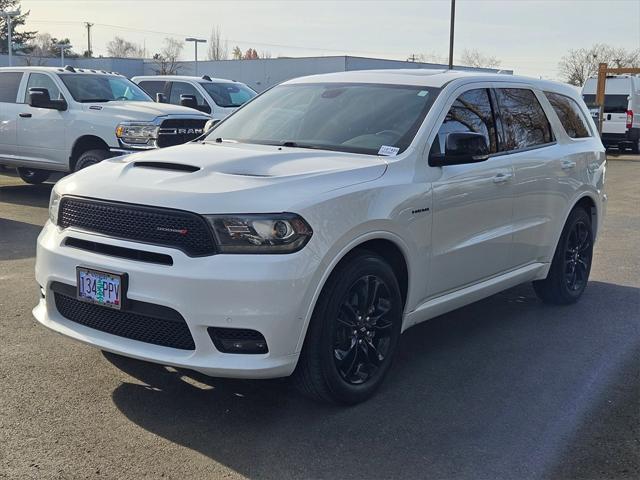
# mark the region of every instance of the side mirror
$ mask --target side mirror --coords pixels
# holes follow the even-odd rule
[[[29,88],[29,104],[31,107],[40,108],[55,109],[61,111],[67,110],[67,102],[63,99],[51,100],[48,89],[44,88]]]
[[[166,96],[164,93],[158,92],[156,94],[156,102],[159,103],[167,103]]]
[[[196,109],[198,108],[198,104],[195,95],[190,95],[182,94],[180,97],[180,105],[191,108]]]
[[[444,153],[434,152],[430,152],[429,163],[432,166],[439,166],[474,163],[481,162],[489,158],[489,147],[487,143],[486,138],[483,134],[472,132],[454,132],[446,134]]]

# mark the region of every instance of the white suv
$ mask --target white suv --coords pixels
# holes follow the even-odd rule
[[[143,90],[123,76],[95,70],[47,67],[0,68],[0,164],[16,167],[23,180],[33,184],[46,181],[52,171],[76,171],[109,157],[136,151],[184,143],[201,135],[210,116],[185,107],[156,104]]]
[[[132,81],[138,85],[159,102],[187,106],[211,115],[213,121],[220,121],[257,95],[255,91],[243,83],[231,80],[210,77],[206,75],[200,77],[190,76],[158,75],[160,76],[143,76],[133,77]]]
[[[574,303],[586,289],[594,242],[604,214],[605,153],[585,104],[571,86],[526,78],[450,71],[387,70],[326,74],[288,81],[264,93],[214,128],[204,141],[105,161],[58,182],[51,195],[50,218],[39,237],[36,270],[42,297],[33,312],[38,321],[55,331],[112,352],[217,376],[251,378],[294,376],[297,385],[308,394],[331,402],[354,403],[367,399],[380,384],[397,349],[400,333],[413,325],[529,280],[542,300],[562,304]]]

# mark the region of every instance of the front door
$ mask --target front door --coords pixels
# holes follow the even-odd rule
[[[476,132],[485,136],[492,155],[486,160],[477,163],[441,166],[439,177],[432,183],[433,196],[432,259],[429,274],[429,297],[437,296],[481,281],[506,271],[511,267],[510,256],[512,241],[513,189],[512,185],[513,167],[508,156],[497,155],[497,135],[494,111],[488,88],[475,88],[461,93],[452,104],[440,128],[430,152],[442,153],[447,134],[453,132]]]
[[[54,81],[49,75],[42,73],[30,73],[25,91],[24,104],[18,105],[20,109],[17,115],[18,126],[17,137],[17,151],[22,159],[58,165],[67,165],[69,160],[69,150],[66,146],[66,123],[70,111],[61,111],[53,109],[31,107],[28,103],[29,88],[47,88],[51,99],[62,99],[60,90]]]

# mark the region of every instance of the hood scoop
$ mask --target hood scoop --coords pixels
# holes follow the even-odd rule
[[[152,169],[168,170],[186,172],[192,173],[200,170],[202,168],[192,165],[183,164],[177,163],[164,162],[144,161],[138,161],[133,163],[133,167],[154,168]]]

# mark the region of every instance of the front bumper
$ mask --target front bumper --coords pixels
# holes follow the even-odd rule
[[[69,228],[64,231],[48,221],[38,239],[36,277],[45,294],[33,311],[35,318],[44,325],[64,335],[118,354],[171,366],[188,368],[213,376],[244,378],[270,378],[290,375],[295,368],[299,354],[297,348],[314,290],[313,279],[319,263],[308,248],[291,255],[215,255],[207,257],[192,258],[174,249],[119,240]],[[51,286],[55,282],[76,286],[76,266],[82,266],[102,271],[127,272],[129,279],[127,298],[168,307],[180,313],[186,322],[195,343],[195,350],[183,350],[151,344],[114,335],[87,327],[63,317],[56,308]],[[264,335],[269,351],[265,354],[230,354],[217,351],[207,331],[208,327],[255,329]],[[167,254],[173,258],[173,265],[161,265],[108,256],[63,245],[68,236],[80,239],[117,246]]]

